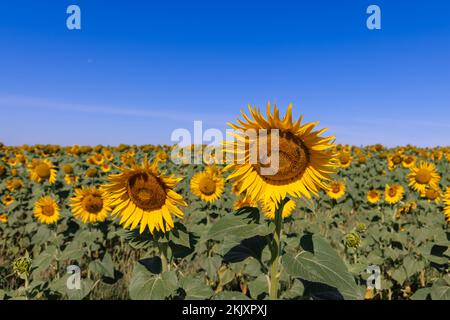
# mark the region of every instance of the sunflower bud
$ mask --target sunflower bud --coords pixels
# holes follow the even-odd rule
[[[359,235],[356,233],[352,233],[354,232],[347,234],[344,241],[346,246],[349,248],[357,248],[359,247],[361,243],[361,239]]]
[[[358,223],[356,227],[356,231],[359,233],[363,233],[365,232],[367,228],[365,224],[363,223]]]
[[[32,262],[30,258],[26,255],[26,256],[15,259],[12,265],[13,269],[13,270],[17,275],[22,276],[28,276],[30,271]]]

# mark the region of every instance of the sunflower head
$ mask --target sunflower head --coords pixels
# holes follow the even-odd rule
[[[220,198],[224,190],[224,185],[225,185],[223,177],[219,174],[216,174],[207,168],[205,171],[199,172],[194,175],[191,180],[190,185],[191,191],[194,195],[198,197],[203,201],[209,203],[213,202]]]
[[[280,118],[279,111],[275,105],[272,114],[271,105],[267,104],[266,119],[259,109],[249,106],[250,117],[241,111],[244,120],[238,120],[238,124],[229,124],[237,132],[231,133],[235,140],[226,142],[227,160],[233,159],[224,169],[233,169],[232,173],[226,178],[240,184],[239,193],[245,193],[253,199],[280,203],[286,196],[311,198],[311,194],[316,195],[321,188],[327,189],[326,180],[330,180],[330,175],[336,171],[336,163],[333,148],[334,137],[323,137],[319,136],[327,129],[312,131],[318,123],[311,123],[301,124],[302,116],[295,123],[292,118],[292,105],[288,106],[285,116]],[[277,157],[279,161],[272,161]]]
[[[352,162],[352,158],[349,152],[343,151],[339,153],[338,158],[339,164],[341,168],[345,168],[350,166]]]
[[[70,175],[73,174],[73,170],[74,172],[72,165],[68,164],[64,164],[62,167],[63,171],[66,175]]]
[[[99,171],[95,168],[90,168],[86,170],[86,176],[90,178],[93,178],[97,176],[98,172]]]
[[[23,276],[28,277],[32,265],[32,261],[29,257],[27,253],[24,257],[20,257],[15,259],[12,264],[12,268],[14,272],[15,273],[20,276]]]
[[[369,203],[374,204],[378,203],[381,197],[381,192],[375,189],[370,189],[367,194],[367,199]]]
[[[40,197],[35,204],[34,209],[34,214],[38,221],[45,224],[52,224],[57,222],[59,218],[60,214],[60,209],[56,201],[52,197],[48,196]]]
[[[390,204],[394,204],[398,202],[403,198],[404,192],[404,187],[399,184],[395,184],[393,185],[386,185],[385,190],[385,201]]]
[[[106,203],[106,198],[104,192],[94,187],[83,187],[75,190],[75,196],[71,199],[71,203],[70,205],[75,218],[82,221],[84,223],[93,223],[100,222],[104,221],[107,217],[111,209]]]
[[[331,182],[328,188],[327,195],[331,198],[336,200],[339,199],[345,195],[345,193],[346,187],[344,182],[342,181],[335,181]]]
[[[428,187],[422,195],[424,197],[430,202],[432,201],[439,204],[441,196],[441,192],[439,188],[434,188]]]
[[[413,155],[403,156],[402,166],[405,168],[411,168],[415,166],[416,161],[416,157],[412,156]]]
[[[5,206],[10,206],[13,202],[14,204],[15,199],[9,194],[5,195],[2,199],[2,201]]]
[[[0,214],[0,223],[7,223],[8,221],[8,215],[6,214]]]
[[[449,223],[450,223],[450,185],[449,188],[448,186],[444,195],[443,199],[444,205],[445,203],[444,214],[445,220]]]
[[[152,234],[155,230],[165,232],[171,230],[174,226],[172,214],[182,219],[184,215],[177,205],[183,206],[187,205],[180,195],[173,190],[181,179],[159,172],[157,167],[158,161],[149,164],[146,157],[141,165],[134,164],[130,167],[123,167],[119,168],[120,174],[113,174],[109,176],[109,184],[103,186],[103,190],[107,193],[108,205],[112,207],[112,213],[116,215],[120,219],[120,223],[126,228],[134,229],[140,224],[140,234],[148,227]]]
[[[31,163],[27,166],[30,174],[30,178],[34,181],[39,183],[47,181],[51,184],[55,184],[57,176],[57,172],[52,163],[47,159],[41,160],[33,159]]]
[[[432,188],[437,189],[440,181],[440,176],[434,164],[422,161],[417,167],[410,168],[410,173],[408,174],[409,186],[414,190],[420,193],[424,193],[427,187],[431,187]]]
[[[9,191],[13,191],[21,188],[25,185],[24,184],[22,180],[17,178],[15,178],[6,182],[6,186]]]
[[[0,177],[4,175],[5,175],[6,171],[6,168],[2,165],[0,165]]]

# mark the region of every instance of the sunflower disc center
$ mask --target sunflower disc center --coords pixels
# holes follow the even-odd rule
[[[430,173],[429,171],[424,169],[419,169],[421,170],[417,171],[415,180],[420,184],[428,184],[432,178]]]
[[[53,207],[53,206],[48,205],[44,205],[42,208],[42,214],[49,217],[53,216],[55,211]]]
[[[103,206],[103,201],[101,197],[100,196],[92,195],[87,195],[83,200],[83,206],[85,210],[92,214],[96,214],[100,212],[102,210]]]
[[[340,190],[340,185],[338,184],[332,184],[331,187],[332,192],[334,193],[338,193]]]
[[[272,163],[265,164],[259,163],[252,165],[264,180],[271,182],[286,184],[303,175],[310,162],[310,155],[308,150],[302,141],[289,132],[281,132],[280,134],[278,147],[275,147],[272,151],[272,145],[270,139],[266,139],[267,143],[267,157],[271,157],[273,152],[278,152],[278,171],[271,175],[263,175],[261,169],[270,167]]]
[[[388,192],[388,194],[390,197],[394,197],[397,193],[397,191],[395,187],[391,187]]]
[[[50,169],[48,165],[44,163],[41,163],[37,165],[35,169],[37,175],[42,179],[46,179],[50,177]]]
[[[214,194],[216,190],[216,184],[214,180],[209,177],[204,177],[200,180],[199,187],[200,191],[204,194],[209,196],[210,195]]]
[[[130,198],[137,207],[146,211],[150,211],[154,210],[159,209],[165,204],[166,193],[163,187],[158,179],[154,176],[145,172],[136,174],[129,178],[128,183],[128,191]]]

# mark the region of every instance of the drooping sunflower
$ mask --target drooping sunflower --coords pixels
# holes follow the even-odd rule
[[[245,121],[238,119],[239,124],[228,124],[237,131],[232,134],[236,140],[226,142],[225,149],[228,154],[227,158],[235,159],[226,166],[225,170],[234,170],[227,178],[241,184],[239,193],[245,193],[253,199],[280,203],[286,196],[297,197],[303,196],[310,198],[311,194],[316,195],[321,188],[327,190],[326,180],[330,180],[330,174],[334,173],[336,169],[335,153],[331,150],[334,146],[334,137],[323,137],[319,136],[327,129],[312,131],[318,122],[301,124],[302,116],[294,123],[292,119],[292,105],[288,106],[285,116],[280,120],[279,111],[275,105],[272,115],[270,103],[267,103],[267,120],[262,114],[260,110],[249,105],[251,118],[241,111]],[[267,153],[258,155],[256,160],[252,155],[260,149],[256,146],[266,144]],[[271,163],[267,156],[275,153],[278,152],[278,163]],[[278,139],[272,143],[272,136],[277,137],[272,130],[278,130]],[[246,148],[241,148],[244,142]]]
[[[77,182],[78,182],[79,178],[79,176],[69,175],[65,175],[64,180],[65,181],[67,185],[71,185]]]
[[[175,226],[172,217],[172,213],[179,218],[183,218],[184,214],[176,205],[188,206],[181,196],[173,190],[181,179],[158,171],[157,162],[149,163],[146,156],[141,166],[134,163],[129,167],[119,167],[120,174],[113,174],[109,176],[109,184],[103,186],[103,190],[107,193],[108,201],[107,205],[112,207],[112,214],[116,215],[121,218],[120,223],[126,228],[134,229],[140,224],[140,233],[144,232],[147,226],[152,234],[155,230],[165,232],[170,230]]]
[[[6,206],[10,206],[13,202],[14,204],[15,199],[9,194],[5,195],[2,199],[2,203]]]
[[[194,175],[191,180],[190,183],[191,192],[198,197],[203,201],[209,203],[213,202],[220,198],[224,190],[224,185],[225,185],[223,177],[221,175],[212,173],[206,169],[205,171],[199,172]]]
[[[435,189],[430,187],[427,187],[424,193],[423,193],[420,195],[428,200],[428,202],[434,202],[437,204],[439,204],[441,199],[441,191],[439,188]]]
[[[76,219],[80,220],[84,223],[93,223],[100,222],[104,221],[107,217],[111,209],[106,202],[106,197],[104,192],[94,187],[84,187],[75,189],[75,196],[71,200],[70,206],[72,207],[72,211]]]
[[[416,157],[411,155],[406,155],[408,156],[404,156],[402,162],[402,166],[405,168],[411,168],[415,166],[417,159]]]
[[[369,203],[374,204],[378,203],[381,197],[381,192],[378,190],[374,189],[370,189],[367,194],[367,199]]]
[[[261,200],[261,207],[263,212],[267,218],[273,220],[275,219],[275,215],[277,204],[273,201],[269,199],[265,200]],[[285,218],[290,216],[293,212],[296,206],[296,203],[291,199],[289,199],[284,205],[282,213],[282,218]]]
[[[60,209],[56,201],[52,197],[48,196],[40,197],[35,204],[34,209],[34,215],[41,223],[48,224],[52,224],[57,222],[59,218],[60,214]]]
[[[344,182],[342,181],[334,181],[330,183],[329,188],[327,192],[327,195],[331,198],[337,200],[345,195],[346,186]]]
[[[449,224],[450,222],[450,186],[448,187],[447,188],[444,196],[444,200],[443,201],[445,205],[444,212],[445,219]]]
[[[42,160],[34,159],[28,166],[29,173],[32,180],[39,183],[47,181],[51,184],[55,184],[57,176],[57,172],[52,163],[47,159]]]
[[[426,188],[429,187],[436,189],[439,187],[440,176],[434,164],[421,161],[417,167],[410,168],[411,173],[408,174],[407,177],[409,180],[409,185],[413,190],[417,191],[421,194],[425,192]]]
[[[400,201],[403,197],[405,191],[404,190],[403,186],[399,184],[395,184],[391,185],[391,186],[387,184],[385,188],[385,201],[390,204],[394,204]]]
[[[235,201],[233,205],[234,210],[237,211],[245,207],[258,207],[257,202],[256,202],[250,197],[246,196],[242,196]]]

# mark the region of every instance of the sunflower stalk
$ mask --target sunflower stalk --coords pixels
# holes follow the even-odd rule
[[[161,261],[162,268],[162,272],[165,272],[170,271],[170,264],[168,261],[168,242],[165,242],[157,241],[157,244]]]
[[[271,259],[269,279],[270,279],[269,286],[269,296],[271,300],[278,300],[278,294],[280,271],[281,245],[281,235],[283,219],[282,216],[283,209],[286,202],[284,199],[277,207],[274,218],[275,228],[271,245]]]

